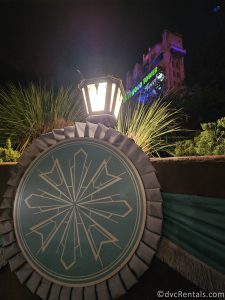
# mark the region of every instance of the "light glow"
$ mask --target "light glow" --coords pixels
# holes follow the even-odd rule
[[[80,90],[82,90],[83,97],[88,116],[89,114],[97,117],[97,115],[113,115],[116,119],[118,116],[124,94],[124,89],[121,80],[110,75],[108,76],[90,79],[83,79],[79,85]],[[115,121],[113,117],[114,122]]]
[[[104,111],[105,107],[106,90],[107,84],[108,83],[104,82],[102,83],[94,84],[90,84],[87,86],[91,104],[92,112]]]
[[[123,100],[124,102],[128,100],[136,94],[142,87],[143,86],[149,82],[152,77],[156,74],[157,74],[158,70],[158,69],[157,65],[152,71],[151,69],[151,72],[144,77],[132,90],[127,93]]]

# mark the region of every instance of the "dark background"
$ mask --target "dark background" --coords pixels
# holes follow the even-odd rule
[[[182,34],[184,46],[188,52],[185,59],[186,79],[187,84],[218,85],[220,89],[224,89],[225,71],[225,33],[224,29],[225,23],[225,1],[199,0],[164,0],[106,1],[64,1],[31,1],[4,1],[0,0],[0,85],[4,85],[9,81],[26,83],[31,81],[39,81],[65,85],[78,82],[80,79],[76,69],[80,70],[86,78],[103,72],[124,78],[127,71],[132,68],[136,62],[141,62],[143,54],[156,42],[161,40],[161,33],[165,29]],[[213,12],[214,5],[220,5],[221,9],[219,15]]]

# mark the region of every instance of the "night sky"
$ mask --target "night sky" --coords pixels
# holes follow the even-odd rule
[[[165,0],[145,1],[141,0],[135,1],[93,1],[31,1],[0,1],[0,35],[1,39],[0,48],[0,84],[3,85],[10,81],[26,83],[32,81],[53,82],[57,84],[69,84],[80,81],[75,69],[79,69],[87,77],[108,73],[124,78],[127,70],[132,68],[136,62],[141,62],[143,53],[147,52],[148,48],[161,39],[161,33],[165,29],[182,34],[184,46],[187,50],[187,55],[185,62],[187,69],[187,76],[191,78],[192,57],[198,52],[199,44],[203,40],[210,40],[220,31],[224,29],[224,18],[225,1],[191,0]],[[218,16],[213,11],[213,7],[217,4],[221,6],[221,12]]]

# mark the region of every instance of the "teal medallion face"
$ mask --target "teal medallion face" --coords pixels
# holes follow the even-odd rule
[[[125,155],[116,148],[105,142],[90,138],[81,138],[63,141],[50,148],[40,156],[33,161],[22,178],[17,190],[14,207],[14,223],[17,240],[26,259],[36,271],[44,277],[61,285],[76,286],[85,286],[102,282],[116,273],[125,265],[134,253],[141,239],[146,219],[146,202],[144,189],[139,175],[132,163]]]

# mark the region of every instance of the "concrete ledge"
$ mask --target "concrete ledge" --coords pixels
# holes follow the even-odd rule
[[[176,157],[158,158],[153,158],[149,159],[154,163],[155,162],[162,162],[160,163],[166,162],[164,163],[168,162],[173,163],[171,162],[184,161],[218,161],[225,162],[225,155],[211,155],[209,156],[184,156]]]
[[[162,158],[155,158],[151,160],[156,170],[159,183],[160,183],[162,192],[174,193],[189,194],[204,196],[213,197],[225,198],[224,180],[225,178],[225,155],[221,156],[204,156],[184,157]]]

